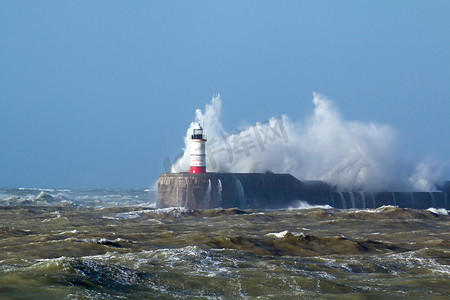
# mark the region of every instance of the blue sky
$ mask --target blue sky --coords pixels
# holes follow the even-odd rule
[[[164,169],[163,162],[166,157],[173,158],[183,148],[183,137],[196,108],[202,108],[219,92],[223,101],[223,123],[228,132],[242,125],[266,120],[274,115],[287,114],[292,120],[303,120],[313,112],[312,92],[326,94],[340,110],[345,119],[391,125],[396,130],[402,155],[409,160],[418,160],[428,156],[447,165],[446,178],[450,178],[448,170],[450,142],[450,1],[146,1],[10,1],[0,0],[0,187],[150,187]]]

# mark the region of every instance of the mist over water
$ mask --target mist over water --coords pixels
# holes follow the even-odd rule
[[[419,162],[408,162],[403,160],[404,155],[398,151],[398,139],[396,131],[391,126],[372,122],[350,121],[345,119],[331,100],[320,94],[314,93],[313,98],[314,109],[311,115],[304,120],[296,121],[285,115],[275,116],[266,121],[230,133],[226,132],[220,120],[222,103],[220,95],[213,97],[211,103],[206,105],[204,110],[196,109],[195,120],[203,124],[208,140],[206,147],[208,172],[233,172],[240,173],[259,172],[289,173],[301,180],[322,180],[338,186],[339,190],[358,190],[377,191],[384,190],[407,191],[430,191],[435,189],[435,184],[442,182],[442,167],[430,158],[426,158]],[[190,149],[189,140],[195,123],[193,121],[185,134],[183,154],[172,166],[172,172],[188,172]]]

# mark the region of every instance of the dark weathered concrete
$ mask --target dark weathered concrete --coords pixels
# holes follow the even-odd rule
[[[159,177],[157,208],[179,206],[194,209],[204,209],[220,207],[227,208],[231,207],[269,209],[278,208],[285,208],[295,205],[297,201],[304,201],[312,205],[328,205],[338,208],[374,208],[384,205],[395,205],[401,207],[417,208],[421,209],[430,207],[443,208],[449,209],[448,197],[450,186],[449,181],[438,187],[441,191],[429,193],[425,192],[362,192],[358,191],[344,192],[339,191],[333,186],[321,181],[301,181],[289,174],[257,173],[210,173],[200,174],[178,173],[164,173]]]
[[[226,173],[210,173],[200,174],[178,173],[165,173],[160,176],[158,188],[158,196],[157,207],[181,206],[195,209],[199,208],[230,207],[253,208],[277,208],[284,207],[292,201],[296,200],[305,188],[305,184],[288,174]]]

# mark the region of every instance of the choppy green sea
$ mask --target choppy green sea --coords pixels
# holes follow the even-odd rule
[[[198,211],[181,208],[155,209],[153,192],[148,190],[81,190],[0,189],[0,299],[87,299],[182,298],[214,299],[247,298],[272,299],[327,297],[348,298],[375,297],[450,297],[450,218],[446,209],[433,208],[425,210],[404,209],[392,206],[360,210],[346,210],[305,205],[300,208],[276,210],[258,210],[220,209]]]

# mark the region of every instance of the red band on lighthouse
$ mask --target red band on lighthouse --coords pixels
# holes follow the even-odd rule
[[[190,173],[206,173],[206,167],[195,167],[191,166],[190,169]]]

